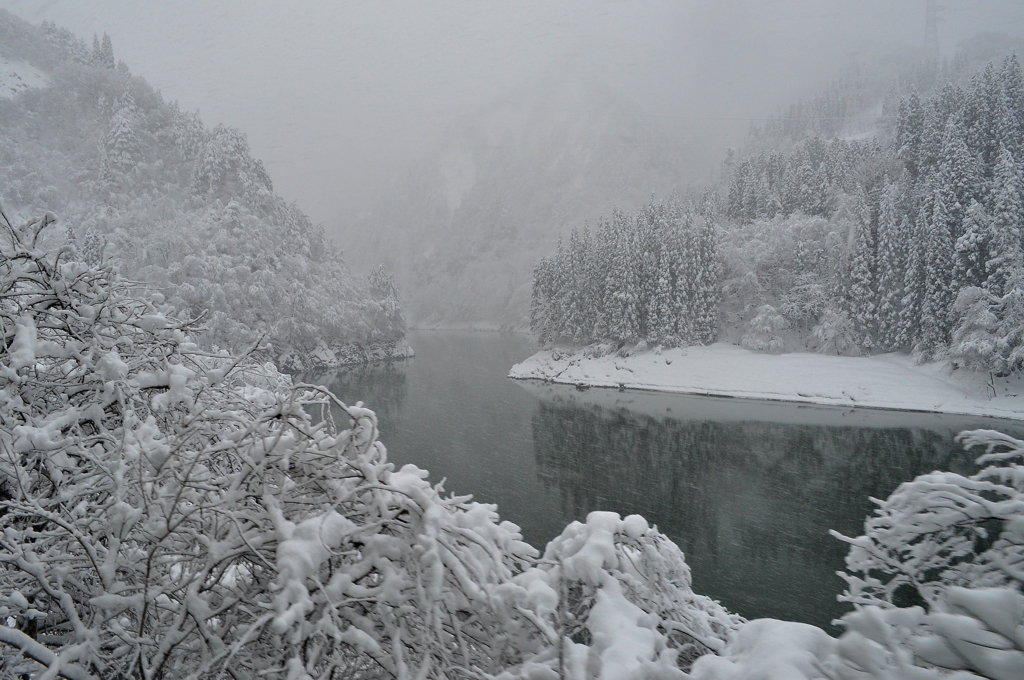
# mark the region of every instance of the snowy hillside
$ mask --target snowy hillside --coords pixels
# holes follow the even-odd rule
[[[50,83],[30,96],[0,97],[0,195],[15,222],[51,210],[60,217],[64,231],[47,235],[48,246],[73,245],[76,257],[93,265],[109,259],[129,277],[159,291],[185,317],[203,319],[206,330],[199,338],[206,346],[242,350],[262,339],[270,357],[287,367],[302,370],[321,365],[408,355],[395,283],[387,272],[365,264],[366,277],[353,277],[339,250],[298,207],[275,193],[273,182],[262,162],[251,154],[245,133],[225,126],[207,127],[196,113],[183,112],[115,58],[112,42],[106,35],[91,48],[76,36],[50,23],[36,28],[0,10],[0,92],[15,94]]]
[[[381,259],[397,272],[402,290],[407,292],[410,318],[419,325],[504,327],[522,328],[527,325],[532,271],[535,260],[552,249],[558,236],[589,220],[591,224],[617,206],[628,210],[647,202],[653,192],[663,197],[693,181],[707,179],[692,176],[687,164],[690,156],[704,153],[696,142],[684,143],[670,136],[627,99],[604,88],[578,83],[569,86],[552,84],[517,93],[453,125],[436,153],[413,166],[360,222],[348,225],[343,238],[347,253],[371,260]]]
[[[45,74],[41,71],[24,62],[14,61],[0,57],[0,99],[9,99],[24,91],[34,88],[45,87],[48,82]]]

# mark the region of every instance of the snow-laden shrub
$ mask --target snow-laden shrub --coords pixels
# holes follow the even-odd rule
[[[562,641],[559,653],[560,677],[582,679],[591,677],[624,678],[642,668],[643,677],[682,677],[677,668],[688,668],[699,656],[719,652],[742,619],[726,611],[718,602],[692,592],[690,572],[678,547],[636,514],[623,519],[613,512],[590,512],[585,523],[573,522],[548,545],[540,565],[547,571],[547,582],[559,592],[555,621]]]
[[[4,338],[0,362],[0,617],[0,641],[22,661],[11,672],[49,667],[51,674],[69,678],[322,677],[471,677],[513,666],[543,643],[545,624],[531,614],[543,588],[528,591],[510,581],[536,553],[509,523],[499,523],[493,507],[442,495],[415,466],[394,471],[376,437],[376,418],[370,410],[341,405],[349,420],[338,427],[321,416],[331,396],[320,388],[289,385],[274,369],[204,352],[188,341],[189,328],[156,302],[137,299],[111,268],[88,265],[33,248],[49,217],[9,232],[0,254],[0,317]]]
[[[856,356],[861,352],[857,342],[857,337],[855,325],[846,311],[838,311],[834,309],[828,309],[822,313],[818,324],[813,327],[811,333],[812,341],[820,353],[835,355],[847,355]]]
[[[852,546],[846,562],[849,573],[843,576],[849,587],[841,599],[858,604],[896,605],[915,602],[937,607],[950,587],[1024,587],[1024,446],[1024,442],[988,429],[962,432],[958,438],[966,447],[985,446],[987,452],[976,461],[985,468],[968,477],[950,472],[932,472],[900,485],[865,523],[865,535],[853,539],[832,533]]]
[[[872,624],[875,643],[887,635],[912,652],[916,662],[944,669],[970,670],[988,678],[1007,679],[1024,677],[1024,467],[1024,442],[988,429],[962,432],[958,438],[968,448],[984,446],[987,452],[976,461],[985,468],[968,477],[949,472],[933,472],[901,485],[865,523],[865,535],[855,538],[832,534],[851,545],[846,561],[848,573],[841,573],[848,586],[840,599],[872,611],[880,623]]]
[[[719,656],[702,656],[692,667],[693,680],[746,680],[750,678],[921,680],[988,678],[994,680],[1024,679],[1024,464],[1024,442],[994,431],[978,430],[961,433],[959,439],[968,447],[987,447],[977,464],[987,466],[971,477],[945,472],[933,472],[901,485],[865,523],[865,535],[855,538],[832,534],[851,545],[844,577],[849,587],[840,599],[854,604],[856,609],[837,621],[847,629],[837,640],[806,624],[763,619],[741,624]]]
[[[742,346],[752,350],[775,354],[784,352],[786,342],[782,334],[789,326],[787,321],[773,306],[766,304],[759,308],[757,314],[748,324],[748,333],[744,335],[741,342]]]
[[[271,365],[200,350],[159,295],[140,300],[114,269],[37,249],[38,233],[54,220],[50,215],[16,230],[9,226],[0,245],[0,452],[0,673],[84,680],[88,678],[453,678],[624,677],[633,672],[675,677],[696,657],[720,649],[739,619],[690,589],[689,571],[678,548],[640,518],[599,513],[568,527],[540,561],[514,524],[499,521],[495,507],[443,494],[418,467],[389,465],[372,410],[338,403],[324,388],[292,384]],[[330,416],[332,403],[347,419],[336,426]]]

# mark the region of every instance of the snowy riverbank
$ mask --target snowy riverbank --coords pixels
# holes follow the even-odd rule
[[[512,367],[508,377],[519,379],[536,379],[579,386],[631,389],[816,404],[988,416],[1024,420],[1024,382],[1019,378],[994,379],[995,397],[985,375],[960,370],[952,371],[943,363],[915,365],[907,354],[887,354],[870,357],[841,357],[807,353],[769,355],[722,343],[706,346],[644,351],[623,358],[614,353],[602,357],[590,349],[547,349]]]

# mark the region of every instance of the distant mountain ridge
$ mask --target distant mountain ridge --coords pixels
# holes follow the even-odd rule
[[[629,99],[604,87],[580,82],[527,87],[453,124],[435,152],[417,163],[377,202],[376,207],[344,230],[342,243],[351,258],[384,261],[396,274],[412,322],[420,326],[527,327],[532,272],[535,262],[553,248],[558,237],[617,208],[631,211],[647,202],[653,194],[663,197],[686,188],[684,182],[706,181],[687,165],[689,148],[649,118]]]

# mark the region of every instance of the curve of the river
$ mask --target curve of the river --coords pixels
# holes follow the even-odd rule
[[[827,626],[847,608],[835,600],[844,583],[835,573],[844,567],[845,545],[828,535],[829,528],[857,536],[873,507],[870,497],[885,498],[902,482],[937,468],[972,473],[975,455],[963,451],[952,439],[960,430],[985,427],[1024,437],[1024,424],[985,418],[833,408],[676,395],[595,390],[517,382],[505,378],[510,367],[536,350],[525,336],[485,333],[424,331],[409,335],[417,356],[410,361],[350,369],[315,377],[348,404],[360,400],[378,413],[382,440],[397,467],[409,462],[431,471],[432,480],[446,479],[445,489],[498,505],[501,516],[521,526],[525,538],[540,549],[569,522],[597,509],[644,516],[681,546],[692,569],[694,588],[750,619],[767,616]]]

